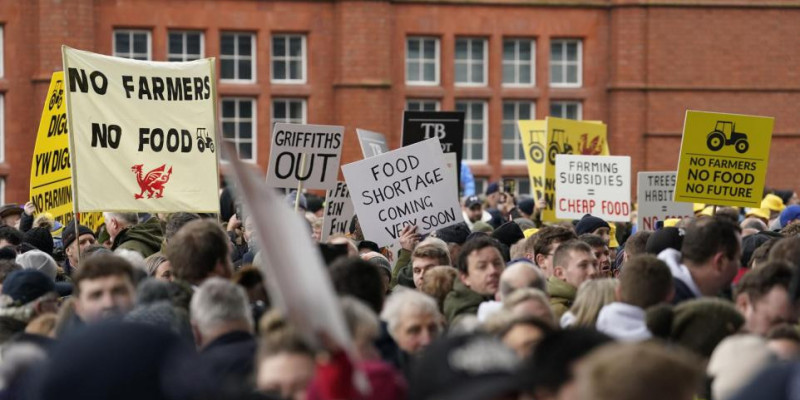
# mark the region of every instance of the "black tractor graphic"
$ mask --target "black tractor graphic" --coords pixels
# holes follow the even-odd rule
[[[531,130],[530,134],[532,138],[532,143],[529,149],[529,155],[532,161],[537,164],[542,163],[544,160],[545,148],[540,139],[546,135],[546,131],[542,130]]]
[[[556,154],[573,154],[573,147],[569,143],[566,137],[563,129],[553,129],[553,139],[549,146],[548,151],[548,160],[551,165],[555,165]]]
[[[707,147],[712,151],[718,151],[725,146],[734,146],[735,150],[741,154],[746,153],[749,148],[749,144],[746,133],[736,132],[735,127],[735,123],[730,121],[717,121],[714,129],[707,137]]]

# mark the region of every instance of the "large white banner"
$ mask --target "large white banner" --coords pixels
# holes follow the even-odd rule
[[[300,182],[307,189],[331,189],[336,187],[342,149],[344,128],[340,126],[312,125],[277,123],[273,129],[267,177],[267,184],[272,187],[287,188],[296,188]]]
[[[381,246],[388,246],[398,242],[400,231],[407,225],[415,225],[418,233],[423,234],[455,224],[463,220],[457,193],[457,184],[455,175],[447,168],[438,138],[432,138],[396,150],[343,166],[342,168],[362,230],[366,239],[376,242]]]
[[[677,179],[677,171],[661,171],[659,172],[639,172],[637,176],[637,200],[638,204],[637,223],[638,230],[656,231],[656,222],[671,218],[688,218],[694,216],[692,203],[672,202]]]
[[[219,211],[216,130],[216,107],[214,59],[205,59],[183,63],[138,61],[101,55],[62,46],[65,79],[74,197],[77,211],[214,212]]]
[[[579,219],[587,213],[608,221],[629,222],[631,209],[630,202],[631,183],[630,156],[591,156],[558,154],[556,158],[555,172],[556,180],[555,186],[556,192],[556,216],[560,219]]]

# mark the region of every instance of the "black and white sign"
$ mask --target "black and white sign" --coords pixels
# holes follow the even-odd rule
[[[357,136],[361,146],[364,158],[368,158],[385,153],[389,151],[386,138],[384,134],[362,129],[356,129]]]
[[[296,188],[301,181],[305,189],[331,189],[336,187],[342,149],[344,128],[339,126],[313,125],[277,123],[273,129],[267,178],[267,184],[272,187],[287,188]]]
[[[355,214],[347,183],[339,181],[334,189],[331,189],[327,192],[323,225],[321,237],[321,242],[327,242],[331,235],[340,234],[346,234],[351,224]]]
[[[630,216],[630,186],[631,182],[630,167],[630,156],[591,156],[558,154],[556,158],[555,170],[556,174],[556,216],[560,219],[579,219],[587,213],[607,221],[629,222]]]
[[[674,171],[662,171],[660,172],[639,172],[637,176],[637,195],[638,209],[637,222],[638,230],[655,231],[657,222],[672,218],[688,218],[693,216],[693,203],[676,202],[672,201],[678,173]]]
[[[463,154],[464,125],[465,117],[463,112],[441,111],[404,111],[402,134],[402,145],[407,146],[425,140],[432,138],[436,138],[440,141],[443,153],[455,153],[457,166],[460,166]],[[460,168],[457,168],[459,178],[460,176]]]

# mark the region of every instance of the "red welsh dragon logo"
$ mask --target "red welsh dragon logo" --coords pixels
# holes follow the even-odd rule
[[[163,198],[164,185],[169,181],[172,171],[172,166],[165,174],[165,164],[162,165],[148,172],[143,176],[142,168],[144,164],[136,164],[130,170],[136,174],[137,183],[142,191],[138,194],[134,195],[135,199],[142,199],[146,191],[148,193],[147,198],[150,199],[155,195],[156,198]]]
[[[589,134],[583,133],[578,145],[579,150],[579,154],[584,155],[599,155],[602,153],[603,145],[602,137],[598,136],[594,137],[590,142],[588,139]]]

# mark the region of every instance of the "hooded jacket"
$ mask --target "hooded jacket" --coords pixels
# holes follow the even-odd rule
[[[457,279],[454,284],[453,289],[446,297],[443,306],[446,319],[452,325],[455,319],[460,316],[466,314],[476,314],[481,303],[492,299],[491,296],[484,296],[472,290]]]
[[[646,314],[645,310],[639,307],[625,303],[619,302],[613,302],[603,307],[598,315],[596,327],[598,331],[606,334],[618,340],[625,341],[639,341],[646,340],[652,337],[652,333],[648,329],[646,323]]]
[[[572,305],[575,299],[577,291],[577,288],[566,282],[553,276],[547,279],[547,290],[550,296],[550,304],[557,321],[560,321],[562,315],[566,313]]]
[[[163,239],[163,234],[160,223],[157,218],[153,217],[141,224],[132,226],[121,231],[115,238],[112,247],[112,251],[121,248],[136,251],[146,258],[160,250]]]
[[[694,281],[688,268],[680,262],[681,258],[680,252],[674,249],[668,248],[659,253],[657,258],[665,262],[672,273],[675,290],[675,295],[673,299],[673,304],[677,304],[687,300],[702,297],[702,294]]]

